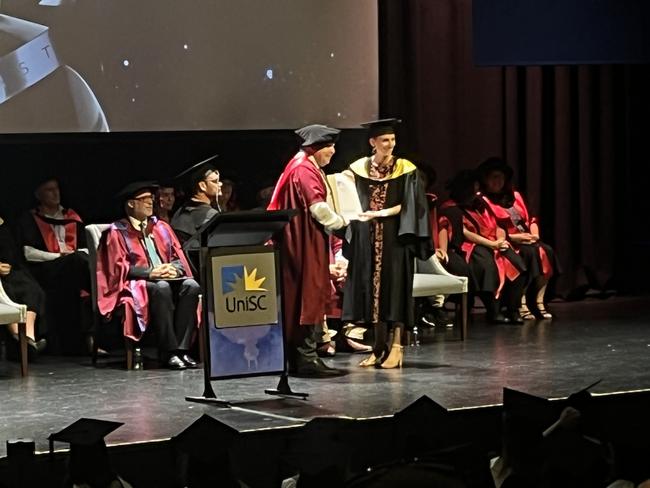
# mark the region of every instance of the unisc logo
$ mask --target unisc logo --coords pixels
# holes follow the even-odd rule
[[[253,268],[250,274],[246,266],[242,265],[224,266],[221,268],[222,288],[222,293],[225,298],[225,307],[228,313],[264,311],[268,309],[266,303],[267,299],[266,288],[262,288],[262,285],[266,279],[266,277],[257,278],[257,268]]]

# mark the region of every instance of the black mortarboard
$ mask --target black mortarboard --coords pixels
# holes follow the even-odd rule
[[[360,125],[368,130],[368,136],[371,138],[379,137],[379,136],[387,134],[394,134],[397,125],[403,121],[401,119],[393,118],[387,118],[366,122]]]
[[[103,443],[103,438],[124,424],[122,422],[108,421],[96,419],[81,418],[60,431],[49,435],[50,447],[50,451],[53,451],[53,442],[56,441],[69,443],[73,446],[92,446],[98,444]]]
[[[477,181],[477,176],[475,171],[467,169],[463,169],[447,182],[446,187],[449,193],[450,198],[459,204],[465,204],[472,200],[475,194],[474,185]]]
[[[196,184],[206,178],[210,173],[218,171],[214,164],[214,160],[218,157],[217,153],[191,166],[180,173],[174,178],[178,183],[177,184],[187,190],[193,190]]]
[[[147,190],[151,191],[153,194],[159,187],[157,182],[150,180],[148,181],[141,181],[133,182],[128,184],[124,187],[116,194],[116,198],[122,201],[126,201]]]
[[[158,180],[155,182],[158,186],[160,188],[175,188],[178,184],[177,180],[176,182],[176,177],[165,177],[167,178],[162,178]]]
[[[49,436],[49,442],[50,456],[53,457],[54,447],[54,441],[66,442],[70,444],[70,455],[68,471],[68,477],[72,484],[77,485],[85,484],[93,486],[107,486],[118,477],[111,467],[104,437],[124,424],[120,422],[108,421],[96,419],[81,418],[62,430]]]
[[[319,124],[312,124],[296,130],[294,131],[303,141],[300,147],[307,147],[311,146],[332,144],[337,141],[340,133],[340,130]]]
[[[238,431],[206,414],[202,416],[180,433],[172,439],[178,449],[206,463],[209,463],[223,456],[233,443],[238,435]]]
[[[543,433],[557,418],[558,410],[548,399],[508,388],[503,388],[503,442],[504,454],[509,464],[519,475],[533,476],[538,472],[543,439]]]
[[[230,451],[238,436],[238,431],[204,413],[200,418],[172,439],[175,448],[188,455],[187,473],[189,486],[219,486],[230,487],[239,486],[232,471]]]
[[[511,180],[513,175],[513,169],[502,159],[498,157],[490,157],[479,164],[476,169],[477,175],[480,181],[486,178],[489,173],[493,171],[501,171],[505,176],[506,180]]]

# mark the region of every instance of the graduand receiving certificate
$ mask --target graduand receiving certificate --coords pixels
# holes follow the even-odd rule
[[[358,219],[359,213],[363,212],[356,188],[354,176],[350,170],[343,171],[345,172],[332,174],[327,176],[328,183],[332,193],[333,205],[337,213],[341,215],[348,221]]]

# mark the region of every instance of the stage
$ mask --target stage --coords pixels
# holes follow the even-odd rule
[[[2,417],[0,421],[0,456],[6,456],[6,439],[29,438],[36,440],[37,451],[46,451],[47,437],[81,417],[120,421],[126,424],[106,438],[109,445],[134,444],[169,439],[206,413],[243,432],[295,428],[318,416],[365,418],[389,416],[425,395],[451,410],[486,407],[500,404],[504,386],[551,398],[563,397],[602,378],[592,393],[604,394],[650,389],[650,369],[646,366],[650,349],[650,302],[647,297],[614,297],[606,300],[592,299],[569,303],[553,303],[551,307],[557,317],[552,321],[533,321],[523,326],[487,325],[479,312],[471,318],[468,340],[460,342],[454,329],[436,328],[420,335],[421,345],[405,348],[404,368],[400,370],[363,369],[355,366],[364,356],[356,354],[339,354],[328,362],[349,372],[346,376],[333,379],[290,379],[293,390],[310,393],[309,400],[275,398],[264,394],[264,389],[276,387],[277,377],[272,376],[213,382],[218,398],[232,402],[232,409],[186,402],[185,396],[201,395],[203,387],[202,370],[170,371],[163,369],[125,371],[123,356],[112,357],[93,367],[87,357],[45,357],[31,365],[29,378],[21,379],[17,364],[0,360],[0,393],[2,400]],[[67,445],[57,444],[56,449],[66,449]]]

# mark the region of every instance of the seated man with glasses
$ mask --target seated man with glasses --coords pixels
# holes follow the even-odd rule
[[[158,335],[159,354],[162,363],[170,369],[196,368],[196,362],[187,354],[197,326],[197,310],[201,286],[192,278],[192,273],[179,242],[170,226],[153,215],[154,194],[158,186],[152,182],[136,182],[128,185],[119,193],[126,215],[123,219],[116,221],[102,236],[97,253],[97,285],[99,310],[102,315],[109,317],[123,306],[124,318],[124,336],[138,342],[150,323]]]

